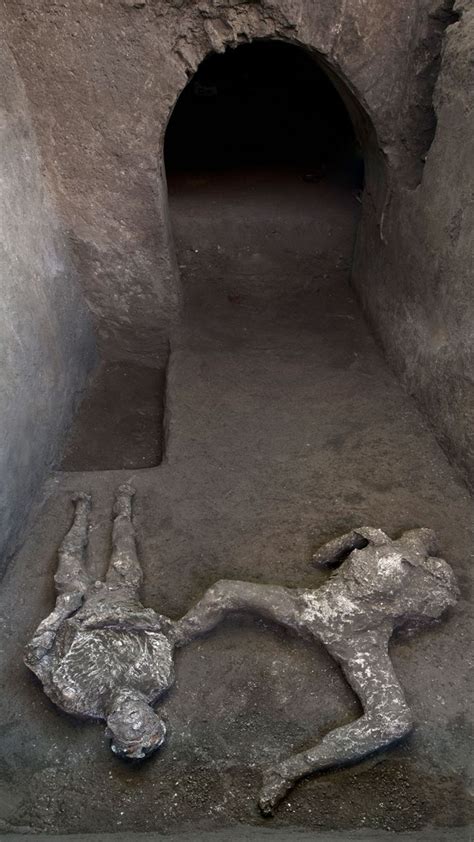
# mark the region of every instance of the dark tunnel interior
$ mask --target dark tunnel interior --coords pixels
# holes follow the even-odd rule
[[[258,41],[206,57],[176,102],[165,137],[165,153],[172,224],[182,286],[187,304],[183,317],[198,325],[214,317],[228,334],[231,322],[242,320],[242,331],[250,315],[260,320],[264,301],[277,305],[282,296],[295,295],[299,301],[307,288],[313,292],[322,281],[333,286],[348,273],[360,205],[355,200],[362,186],[363,160],[346,107],[328,77],[306,50],[283,42]],[[122,363],[100,367],[78,414],[60,465],[63,470],[106,470],[131,467],[151,467],[161,462],[164,368],[134,368]],[[286,307],[285,318],[289,318],[294,309]]]
[[[352,174],[355,182],[362,186],[363,176],[363,158],[346,108],[329,78],[309,53],[297,46],[275,41],[260,41],[226,50],[223,54],[212,53],[202,63],[180,96],[169,121],[165,142],[165,160],[168,173],[176,171],[261,167],[294,167],[317,173],[341,169]]]
[[[323,289],[332,296],[337,288],[344,291],[350,268],[363,184],[363,159],[348,112],[333,84],[308,51],[285,42],[257,41],[207,57],[181,94],[171,116],[165,138],[165,151],[171,219],[184,301],[183,324],[192,324],[194,330],[218,330],[228,337],[233,330],[249,336],[251,319],[255,333],[265,330],[264,323],[287,321],[297,336],[299,314],[327,309],[335,305],[316,291]],[[73,471],[155,466],[162,458],[164,367],[131,369],[125,364],[101,367],[78,414],[63,457],[62,469]]]

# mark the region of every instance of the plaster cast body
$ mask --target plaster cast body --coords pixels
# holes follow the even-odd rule
[[[115,505],[112,557],[105,581],[92,582],[84,565],[91,500],[88,495],[79,494],[75,496],[76,509],[74,521],[59,550],[59,563],[55,578],[57,597],[55,609],[40,625],[27,648],[25,662],[42,682],[46,693],[57,705],[70,714],[106,720],[114,752],[127,758],[142,758],[158,748],[164,740],[166,729],[151,707],[173,683],[173,645],[169,637],[172,625],[168,619],[143,606],[139,599],[142,571],[136,555],[135,535],[131,517],[131,501],[134,491],[130,486],[122,485],[119,490]]]
[[[403,738],[412,729],[412,717],[389,657],[388,644],[393,631],[400,626],[416,627],[437,619],[457,601],[458,591],[453,572],[445,561],[437,557],[436,535],[429,529],[410,530],[394,541],[380,530],[364,526],[326,544],[313,557],[317,567],[341,566],[324,585],[314,590],[224,580],[217,582],[181,620],[175,623],[143,606],[138,597],[143,574],[137,559],[131,513],[133,490],[127,484],[118,490],[113,531],[113,554],[105,582],[91,582],[84,567],[90,497],[77,494],[75,520],[59,551],[59,564],[55,579],[58,595],[55,610],[41,623],[27,648],[26,663],[41,680],[50,699],[70,714],[107,720],[113,751],[124,757],[143,758],[162,744],[166,728],[151,707],[173,683],[173,650],[210,631],[233,612],[248,612],[281,624],[302,635],[321,641],[341,667],[365,711],[360,719],[329,733],[317,746],[293,756],[266,771],[258,805],[267,815],[302,776],[358,760]]]
[[[408,734],[412,727],[412,717],[388,654],[389,639],[396,628],[407,625],[417,627],[436,619],[457,600],[458,591],[453,572],[445,561],[436,557],[437,545],[435,534],[429,529],[411,530],[393,542],[382,530],[364,527],[326,544],[313,556],[316,566],[328,567],[343,563],[324,585],[316,590],[292,589],[233,581],[220,581],[207,591],[202,599],[175,627],[177,645],[182,645],[209,631],[232,612],[249,612],[283,625],[302,635],[321,641],[341,667],[347,680],[361,701],[364,712],[360,719],[331,732],[316,746],[293,756],[266,771],[259,802],[262,812],[268,814],[300,778],[314,772],[356,761],[371,753],[386,747]]]

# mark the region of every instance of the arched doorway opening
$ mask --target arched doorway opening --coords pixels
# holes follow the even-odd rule
[[[330,170],[353,167],[355,179],[360,174],[362,162],[351,121],[344,104],[327,75],[308,52],[301,48],[281,41],[256,41],[221,53],[211,53],[201,64],[197,72],[180,95],[168,125],[165,143],[166,167],[171,171],[204,169],[211,170],[267,166],[288,167],[323,173]]]
[[[320,293],[322,287],[332,289],[349,279],[364,182],[364,158],[354,127],[358,116],[350,113],[329,76],[307,50],[287,42],[256,41],[206,57],[180,96],[169,120],[164,144],[171,217],[185,301],[185,320],[201,321],[213,317],[232,320],[244,311],[246,319],[267,314],[274,318],[278,302],[288,309],[289,300],[296,306],[298,297],[306,310],[309,298]]]

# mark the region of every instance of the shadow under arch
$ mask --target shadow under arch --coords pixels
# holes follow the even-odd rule
[[[352,185],[362,206],[354,232],[354,241],[351,256],[351,269],[356,277],[358,264],[363,261],[372,240],[383,239],[383,219],[389,193],[387,161],[373,120],[363,97],[330,59],[315,48],[294,39],[268,36],[229,46],[222,52],[211,51],[203,59],[175,100],[161,138],[164,183],[164,216],[168,222],[171,261],[177,259],[175,231],[168,212],[170,175],[175,170],[214,170],[227,167],[287,165],[300,167],[302,177],[317,180],[331,172],[352,170]],[[268,86],[268,98],[254,96],[252,73],[256,71]],[[176,279],[181,275],[176,264]],[[184,290],[178,281],[179,295]]]
[[[200,84],[200,77],[206,74],[207,65],[223,65],[232,56],[256,54],[260,49],[275,49],[287,52],[289,59],[305,61],[307,67],[313,66],[315,81],[325,78],[326,82],[333,90],[333,94],[341,103],[350,121],[353,132],[363,157],[364,169],[364,185],[372,207],[381,210],[386,199],[388,179],[386,158],[374,122],[363,95],[328,57],[312,46],[295,39],[266,36],[251,39],[242,43],[229,45],[223,52],[210,51],[200,62],[194,73],[190,75],[187,83],[178,94],[169,114],[161,136],[161,146],[165,172],[173,165],[173,156],[171,148],[176,138],[174,130],[178,118],[193,87]],[[200,90],[203,97],[212,97],[212,91]],[[195,138],[187,136],[188,141],[195,142]]]
[[[361,97],[350,84],[325,56],[311,48],[301,46],[324,72],[334,87],[346,109],[352,124],[354,132],[363,154],[365,171],[365,186],[372,199],[372,203],[376,208],[382,206],[385,201],[388,186],[387,163],[373,120]]]

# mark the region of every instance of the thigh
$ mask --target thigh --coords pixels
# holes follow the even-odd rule
[[[294,628],[299,626],[301,615],[298,594],[291,589],[280,586],[257,584],[239,581],[224,580],[215,586],[224,596],[224,601],[229,609],[235,611],[245,611],[280,624]]]
[[[125,611],[143,609],[143,607],[139,601],[137,593],[134,588],[122,584],[116,585],[109,582],[96,582],[89,587],[86,593],[81,614],[86,615],[106,612],[108,616],[115,615],[122,616]]]
[[[54,576],[54,580],[57,594],[60,595],[71,593],[85,593],[90,586],[91,580],[87,572],[84,567],[81,559],[73,555],[66,552],[60,552],[58,567]]]

